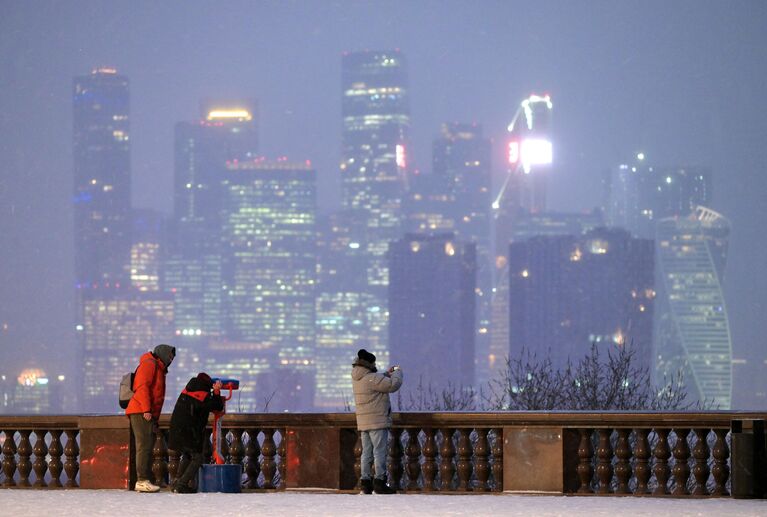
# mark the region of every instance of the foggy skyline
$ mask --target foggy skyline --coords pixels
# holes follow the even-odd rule
[[[338,165],[341,153],[341,56],[344,51],[398,48],[408,57],[413,169],[431,171],[431,145],[444,121],[477,122],[495,143],[493,156],[496,178],[503,170],[501,141],[521,99],[533,92],[551,94],[554,105],[554,177],[550,187],[549,209],[573,211],[588,210],[600,204],[602,171],[629,161],[641,150],[656,166],[701,165],[713,169],[713,208],[730,219],[732,228],[725,287],[735,359],[749,359],[765,371],[767,324],[762,316],[767,288],[767,241],[760,227],[766,215],[759,195],[766,191],[767,102],[763,85],[767,76],[767,6],[760,2],[627,2],[549,3],[485,2],[475,5],[453,2],[282,2],[209,4],[188,2],[114,4],[98,2],[51,2],[36,4],[0,2],[0,307],[0,324],[9,324],[2,341],[14,349],[37,349],[42,363],[73,347],[72,128],[71,79],[101,65],[113,66],[130,79],[133,206],[172,212],[173,124],[198,118],[200,100],[210,97],[256,98],[258,102],[261,149],[266,157],[288,156],[292,160],[310,160],[317,171],[320,208],[327,213],[338,206],[340,193]]]

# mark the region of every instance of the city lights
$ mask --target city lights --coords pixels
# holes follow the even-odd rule
[[[399,168],[406,168],[406,153],[404,145],[400,144],[396,144],[396,163]]]
[[[252,115],[247,109],[215,109],[208,112],[206,119],[210,121],[221,119],[234,119],[248,121],[252,120]]]

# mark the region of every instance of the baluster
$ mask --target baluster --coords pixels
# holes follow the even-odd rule
[[[613,471],[612,464],[613,453],[610,438],[612,433],[612,429],[598,429],[598,435],[599,439],[596,452],[597,456],[597,462],[596,473],[599,483],[597,493],[602,494],[610,493],[611,489],[610,483],[611,483]]]
[[[254,489],[258,488],[258,479],[260,472],[259,455],[260,457],[261,449],[258,440],[259,429],[248,429],[248,436],[249,438],[247,446],[245,448],[245,455],[247,459],[246,472],[248,479],[246,487],[250,489]]]
[[[230,432],[222,427],[221,431],[220,440],[220,452],[221,456],[225,463],[229,463],[229,459],[230,449],[228,436]]]
[[[408,441],[406,449],[407,463],[407,471],[409,479],[407,490],[411,490],[415,491],[419,489],[418,482],[421,471],[420,459],[421,451],[419,440],[419,428],[412,428],[408,430]]]
[[[580,439],[578,450],[579,463],[576,469],[580,482],[580,486],[577,493],[592,493],[591,482],[593,475],[593,468],[592,463],[593,449],[591,437],[594,429],[579,429]]]
[[[242,439],[243,429],[232,429],[231,432],[232,436],[232,440],[229,449],[229,463],[237,465],[242,465],[242,462],[244,454],[244,448],[242,443]]]
[[[179,451],[168,449],[168,478],[170,484],[174,484],[179,475],[180,462],[181,460]]]
[[[263,457],[261,465],[261,469],[264,475],[264,481],[263,488],[268,489],[275,489],[274,478],[276,471],[276,464],[275,460],[276,450],[276,445],[273,436],[275,429],[263,429],[264,439],[262,446],[262,453]]]
[[[391,441],[388,448],[388,465],[387,465],[389,484],[394,490],[399,490],[401,483],[401,479],[403,474],[402,459],[404,453],[401,442],[402,429],[396,428],[390,429]]]
[[[628,429],[617,429],[618,436],[615,449],[615,455],[617,459],[614,470],[617,481],[616,494],[629,494],[629,481],[631,477],[631,467],[630,463],[631,451],[628,438],[631,431]]]
[[[653,470],[657,481],[657,485],[651,494],[655,495],[663,495],[668,494],[668,489],[667,485],[670,472],[668,461],[671,455],[668,443],[668,429],[656,429],[656,434],[658,439],[653,451],[653,455],[655,459],[655,464]]]
[[[361,461],[362,449],[361,432],[357,431],[357,439],[355,443],[354,450],[355,463],[354,464],[354,470],[357,482],[354,489],[361,490],[360,480],[361,478]]]
[[[725,496],[729,495],[726,485],[730,473],[730,469],[727,463],[729,455],[729,450],[726,441],[727,429],[714,429],[716,440],[712,451],[713,461],[712,473],[715,485],[711,495],[720,496]]]
[[[437,489],[435,481],[437,470],[437,465],[436,461],[437,451],[436,441],[434,435],[434,430],[431,428],[424,429],[425,439],[423,448],[424,462],[422,469],[424,478],[423,483],[423,490],[427,492]]]
[[[458,458],[457,467],[459,483],[458,490],[467,491],[471,491],[470,481],[473,468],[472,461],[472,456],[473,452],[470,437],[472,429],[463,428],[459,430],[458,453]]]
[[[5,430],[4,433],[5,437],[2,449],[3,455],[3,460],[2,464],[5,477],[3,484],[4,487],[12,487],[17,485],[14,480],[14,476],[17,469],[17,465],[15,459],[17,449],[14,436],[16,432],[13,430]]]
[[[456,452],[453,440],[453,436],[454,430],[449,428],[441,429],[442,443],[439,451],[441,456],[440,467],[440,490],[444,491],[453,490],[452,484],[456,469],[455,470],[454,459]]]
[[[690,449],[687,441],[687,437],[690,431],[689,429],[674,429],[677,439],[673,451],[673,455],[675,459],[675,463],[672,471],[674,478],[675,486],[672,494],[676,496],[688,494],[687,484],[690,474],[689,460],[690,456]]]
[[[65,434],[67,437],[67,443],[64,449],[64,454],[66,459],[64,465],[64,470],[67,475],[67,482],[65,483],[65,487],[70,488],[74,488],[78,487],[76,479],[79,469],[79,447],[77,440],[78,430],[75,429],[71,430],[66,430]]]
[[[33,451],[35,456],[35,460],[33,464],[33,469],[35,473],[36,480],[33,486],[41,488],[47,487],[47,483],[45,482],[45,478],[48,468],[46,457],[48,453],[48,447],[45,441],[45,436],[48,431],[40,430],[35,430],[36,439]]]
[[[635,495],[644,495],[648,493],[648,484],[651,474],[649,463],[650,453],[650,448],[648,438],[648,429],[635,429],[635,445],[634,449],[635,465],[634,471],[637,481]]]
[[[63,469],[63,464],[61,460],[63,453],[63,446],[60,438],[62,433],[62,430],[50,430],[51,438],[51,443],[48,452],[50,456],[49,469],[51,476],[50,487],[63,487],[60,478]]]
[[[153,474],[154,483],[161,487],[166,486],[166,482],[165,481],[168,470],[167,463],[167,449],[163,431],[161,430],[155,434],[155,440],[152,452],[152,456],[153,460],[151,469]]]
[[[488,458],[490,449],[488,439],[488,429],[484,428],[476,428],[477,436],[477,442],[474,451],[474,457],[475,461],[474,470],[476,474],[477,485],[475,490],[482,491],[489,491],[488,482],[490,471]]]
[[[503,441],[503,431],[501,427],[493,429],[494,438],[491,450],[493,461],[492,467],[491,469],[494,481],[494,485],[493,490],[497,492],[503,492],[503,450],[504,446]]]
[[[280,480],[279,484],[276,488],[284,490],[287,487],[286,482],[287,458],[287,432],[286,428],[282,428],[279,430],[280,436],[280,442],[277,451],[279,462],[279,468]]]
[[[207,464],[211,464],[213,459],[212,440],[212,430],[206,428],[205,433],[204,432],[205,437],[203,443],[203,463]]]
[[[707,441],[709,430],[698,428],[694,430],[696,438],[696,443],[692,450],[692,454],[695,460],[692,472],[695,480],[695,487],[691,495],[708,495],[708,491],[706,485],[710,472],[708,465],[708,461],[710,452]]]
[[[17,452],[19,456],[19,461],[17,466],[20,477],[18,484],[18,486],[23,487],[31,486],[29,479],[29,475],[32,469],[31,455],[32,453],[32,446],[29,438],[31,431],[29,430],[19,430],[20,438]]]

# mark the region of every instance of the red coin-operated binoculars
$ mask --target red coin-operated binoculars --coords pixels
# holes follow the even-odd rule
[[[228,379],[214,378],[212,383],[221,382],[222,384],[221,390],[228,390],[228,395],[222,399],[224,399],[224,408],[220,411],[214,411],[214,420],[212,437],[213,447],[213,458],[216,464],[221,465],[226,463],[221,453],[221,442],[222,438],[221,425],[221,419],[226,411],[225,405],[232,397],[233,391],[239,389],[239,380],[233,379]]]
[[[239,389],[239,381],[235,379],[213,378],[214,385],[219,380],[222,384],[221,390],[228,390],[228,395],[224,397],[224,408],[220,411],[213,411],[214,419],[212,436],[213,464],[202,465],[199,475],[198,488],[200,492],[214,492],[237,493],[241,491],[242,465],[225,464],[225,460],[221,452],[221,443],[224,438],[221,427],[221,419],[225,413],[226,402],[232,398],[233,391]]]

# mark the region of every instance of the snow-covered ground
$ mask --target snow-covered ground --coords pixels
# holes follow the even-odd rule
[[[767,517],[767,500],[699,499],[557,496],[502,494],[468,495],[437,495],[399,494],[387,496],[297,491],[260,493],[224,494],[212,493],[183,495],[166,492],[143,494],[119,490],[36,490],[2,489],[0,493],[0,516],[70,516],[85,517],[93,515],[124,516],[191,516],[206,515],[214,517],[271,515],[276,516],[335,516],[395,517],[412,516],[518,516],[552,517],[556,516],[577,517],[690,516]]]

